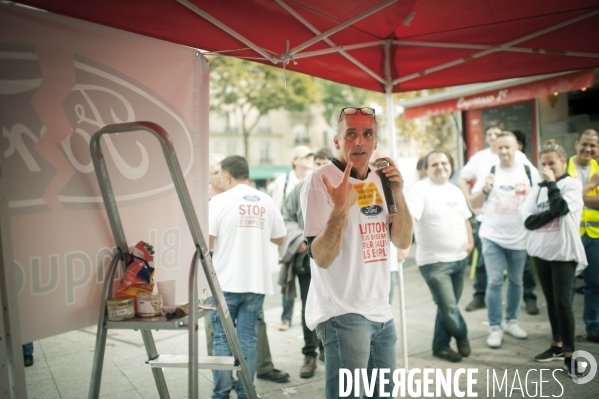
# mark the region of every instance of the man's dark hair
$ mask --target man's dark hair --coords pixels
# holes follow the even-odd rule
[[[453,174],[454,168],[454,162],[452,156],[448,153],[444,151],[439,149],[435,149],[427,154],[423,159],[424,159],[424,168],[428,170],[428,160],[430,156],[430,155],[438,153],[441,154],[445,154],[448,160],[452,170],[452,174]]]
[[[577,140],[580,140],[583,135],[587,135],[592,137],[596,137],[599,136],[599,135],[596,130],[590,129],[586,129],[578,134]]]
[[[522,144],[523,148],[522,147],[522,152],[524,152],[526,148],[526,136],[522,131],[518,130],[513,130],[512,133],[516,136],[516,140],[520,143]]]
[[[332,150],[327,147],[322,147],[324,148],[320,148],[314,155],[314,159],[326,159],[330,160],[333,157]]]
[[[221,161],[221,169],[225,172],[230,174],[233,179],[238,180],[247,180],[249,177],[249,169],[247,160],[243,156],[233,155],[227,157]]]
[[[492,128],[497,128],[502,130],[498,122],[496,121],[490,121],[486,126],[484,130],[485,134],[486,134],[487,131]]]

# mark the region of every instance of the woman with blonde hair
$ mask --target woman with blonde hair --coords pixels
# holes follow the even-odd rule
[[[527,238],[527,251],[533,257],[540,283],[547,301],[548,313],[554,342],[549,349],[535,357],[535,361],[544,362],[563,359],[568,375],[579,375],[576,363],[572,364],[572,354],[574,350],[574,333],[575,325],[570,293],[577,266],[587,264],[586,256],[579,232],[579,226],[583,206],[582,183],[564,172],[567,159],[564,149],[550,139],[540,151],[541,171],[545,180],[533,188],[521,211],[526,227],[530,232]]]

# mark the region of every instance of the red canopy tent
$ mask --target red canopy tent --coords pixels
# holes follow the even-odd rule
[[[281,66],[312,75],[366,89],[382,91],[390,84],[393,92],[407,91],[599,67],[599,1],[595,0],[463,0],[445,1],[423,0],[348,0],[344,1],[318,0],[221,0],[217,1],[113,0],[23,0],[22,3],[53,12],[169,41],[211,51],[236,50],[226,54]]]
[[[203,0],[20,0],[24,4],[60,14],[180,44],[274,65],[358,87],[386,93],[390,142],[394,142],[393,110],[391,93],[593,68],[599,67],[599,0],[455,0],[451,1],[417,0]],[[391,145],[391,156],[395,159],[395,148]]]
[[[195,0],[86,0],[22,0],[21,3],[53,12],[189,46],[274,65],[358,87],[387,93],[387,114],[390,139],[395,137],[391,93],[599,67],[599,0],[456,0],[452,1],[416,0],[230,0],[209,1]],[[395,148],[391,145],[391,157],[396,158]]]

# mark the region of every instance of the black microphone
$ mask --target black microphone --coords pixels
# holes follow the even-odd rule
[[[388,161],[384,158],[378,158],[375,162],[376,167],[379,171],[379,174],[381,181],[383,189],[385,200],[387,204],[389,214],[394,214],[398,212],[396,204],[395,199],[392,192],[391,183],[387,177],[382,171],[382,169],[390,165]]]

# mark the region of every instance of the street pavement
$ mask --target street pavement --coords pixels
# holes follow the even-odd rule
[[[534,292],[538,295],[539,315],[528,315],[522,303],[519,323],[528,334],[528,340],[518,340],[506,335],[501,349],[491,349],[485,346],[489,328],[486,309],[470,312],[463,310],[472,298],[472,282],[467,271],[460,308],[468,326],[472,355],[459,363],[452,363],[433,357],[431,347],[436,309],[429,290],[411,256],[404,265],[404,286],[406,317],[408,369],[450,369],[453,377],[460,368],[478,370],[473,375],[472,393],[482,398],[493,397],[554,397],[582,399],[599,398],[599,374],[586,384],[577,384],[563,371],[554,371],[563,367],[563,362],[537,363],[533,357],[550,347],[551,337],[545,301],[539,285]],[[87,328],[34,342],[34,365],[26,369],[28,398],[60,399],[78,399],[87,398],[97,326]],[[291,397],[299,399],[324,398],[324,363],[319,362],[314,378],[300,379],[299,373],[303,360],[301,350],[303,343],[300,312],[302,304],[297,299],[291,328],[285,332],[276,329],[282,309],[279,289],[275,286],[275,295],[267,296],[265,303],[265,317],[273,360],[276,368],[287,372],[292,376],[288,382],[282,384],[256,379],[257,392],[262,399],[287,398]],[[100,397],[114,399],[159,398],[147,360],[140,332],[122,330],[109,330]],[[187,354],[187,331],[157,331],[153,334],[160,354]],[[599,344],[584,340],[584,324],[582,320],[583,296],[577,293],[574,302],[576,325],[576,349],[588,352],[595,361],[599,358]],[[164,369],[171,398],[187,398],[187,369]],[[401,339],[399,292],[396,288],[393,306],[395,323],[398,333],[398,342],[396,346],[397,368],[404,367]],[[210,398],[212,386],[212,371],[200,370],[200,398]],[[452,390],[452,396],[445,396],[443,391],[439,397],[459,397],[461,391],[467,394],[466,376],[462,374],[459,380],[459,391]],[[200,333],[200,355],[206,355],[206,340],[202,329]],[[415,397],[425,392],[406,392],[404,397]],[[434,380],[429,389],[434,395],[436,387]],[[422,379],[421,372],[415,378]],[[230,398],[237,398],[234,392]]]

